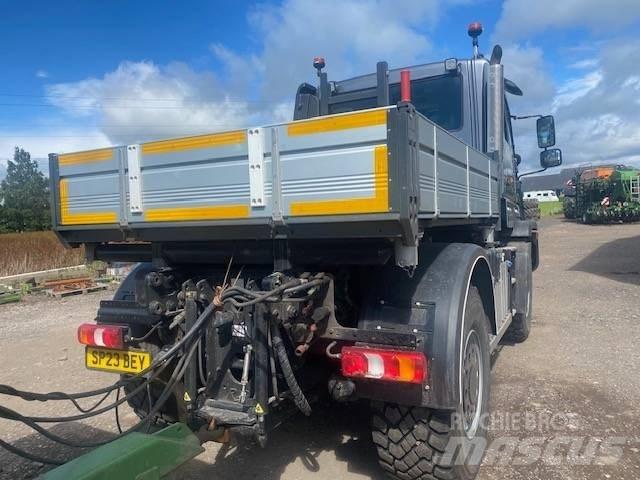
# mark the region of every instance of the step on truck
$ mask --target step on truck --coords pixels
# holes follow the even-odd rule
[[[478,52],[479,23],[470,25],[474,56],[390,70],[385,62],[379,62],[375,73],[340,81],[329,80],[322,57],[314,59],[318,83],[298,86],[292,122],[73,153],[50,155],[53,225],[61,241],[73,247],[84,243],[89,260],[137,263],[110,301],[101,301],[95,320],[78,327],[79,341],[86,345],[86,367],[121,374],[126,381],[125,398],[140,417],[159,424],[182,422],[199,432],[215,429],[224,439],[249,437],[264,447],[272,426],[293,409],[310,416],[319,391],[340,403],[357,399],[370,406],[372,439],[382,468],[399,479],[438,478],[470,479],[476,475],[484,449],[490,388],[490,355],[502,339],[520,343],[530,334],[532,309],[532,274],[539,262],[537,223],[523,218],[518,156],[515,151],[507,96],[523,94],[516,84],[504,77],[499,45],[488,59]],[[561,164],[561,152],[556,148],[553,117],[545,117],[537,131],[543,169]]]

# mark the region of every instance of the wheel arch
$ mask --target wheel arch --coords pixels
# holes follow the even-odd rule
[[[490,332],[495,336],[497,332],[497,327],[495,311],[495,303],[492,272],[489,263],[485,257],[478,257],[471,274],[470,281],[470,285],[476,286],[480,294],[485,310],[489,319],[490,327]],[[468,294],[468,287],[467,288],[467,296]]]
[[[470,286],[475,285],[481,293],[490,322],[489,331],[495,331],[493,279],[489,253],[478,245],[467,243],[427,243],[420,246],[418,267],[411,278],[399,268],[383,269],[363,280],[371,293],[358,323],[359,328],[366,330],[418,331],[425,334],[425,342],[421,345],[428,359],[429,378],[419,398],[407,397],[406,404],[454,411],[459,401],[459,374],[460,340],[462,335],[465,304]],[[403,403],[399,397],[399,388],[386,391],[381,385],[376,388],[366,389],[366,398]],[[400,309],[396,309],[391,317],[382,313],[388,305],[405,305]],[[424,309],[424,305],[432,305],[431,311]]]

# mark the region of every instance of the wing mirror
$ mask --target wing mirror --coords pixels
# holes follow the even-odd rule
[[[518,154],[514,154],[514,158],[516,165],[520,165],[522,160],[520,155]]]
[[[541,167],[545,169],[560,166],[562,163],[562,155],[561,150],[557,148],[545,150],[540,153],[540,163]]]
[[[546,115],[548,116],[543,116],[537,119],[536,125],[537,129],[537,140],[539,148],[546,148],[554,146],[556,142],[555,133],[554,117],[550,115]]]

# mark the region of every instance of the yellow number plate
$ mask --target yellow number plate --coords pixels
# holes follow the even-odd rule
[[[151,353],[137,350],[115,350],[100,348],[86,347],[85,356],[86,367],[90,369],[119,373],[138,373],[149,367],[151,363]]]

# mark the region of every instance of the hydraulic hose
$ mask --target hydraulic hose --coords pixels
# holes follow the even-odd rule
[[[0,418],[4,418],[10,420],[19,421],[23,423],[52,441],[71,447],[81,448],[96,447],[109,443],[115,439],[127,434],[138,429],[147,424],[160,409],[166,401],[178,380],[183,376],[187,366],[194,353],[197,349],[198,342],[194,342],[190,347],[189,352],[183,357],[179,361],[169,381],[157,401],[144,418],[143,418],[135,425],[108,440],[95,442],[86,442],[78,443],[61,437],[39,426],[33,418],[26,417],[10,409],[0,406]],[[15,447],[12,449],[7,447],[7,443],[0,440],[0,445],[17,454],[29,459],[35,459],[22,454],[27,452],[21,451]],[[56,464],[57,461],[43,461],[43,459],[37,459],[43,463],[51,463]],[[128,397],[124,397],[116,401],[117,405]]]
[[[5,449],[14,454],[35,462],[39,462],[44,464],[57,465],[61,465],[65,463],[65,461],[61,460],[45,458],[28,452],[21,449],[0,439],[0,447]]]
[[[294,403],[303,414],[307,416],[311,415],[311,408],[306,398],[295,377],[283,342],[280,333],[278,325],[274,322],[270,322],[273,345],[286,382],[293,397]]]
[[[108,393],[123,386],[127,383],[144,375],[160,367],[164,369],[166,362],[172,358],[195,334],[199,330],[200,330],[216,306],[210,304],[197,319],[192,329],[187,332],[183,338],[169,349],[162,357],[155,359],[147,369],[134,375],[132,375],[109,386],[89,391],[70,394],[62,392],[38,393],[18,390],[8,385],[4,385],[0,384],[0,394],[19,397],[27,401],[69,400],[81,411],[84,411],[74,400],[93,397],[99,395]],[[147,383],[153,378],[147,378],[143,384]],[[153,372],[156,374],[160,372]]]

